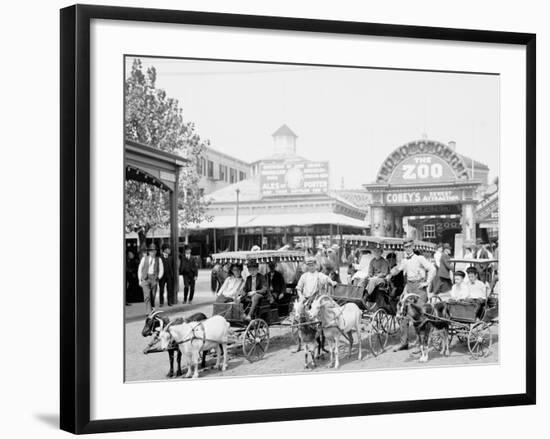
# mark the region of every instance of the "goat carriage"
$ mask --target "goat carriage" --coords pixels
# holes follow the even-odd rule
[[[498,291],[496,275],[498,259],[450,259],[455,274],[457,270],[462,270],[468,267],[474,267],[485,285],[485,297],[460,299],[443,299],[438,295],[434,295],[428,300],[434,312],[425,314],[433,322],[446,324],[448,333],[447,348],[451,344],[453,337],[457,337],[459,341],[466,344],[469,351],[473,358],[481,358],[487,356],[490,352],[494,337],[492,327],[498,323]],[[439,349],[444,341],[441,337],[441,332],[435,330],[430,337],[430,342],[434,348]],[[445,302],[444,308],[437,305]],[[437,312],[438,308],[444,312]],[[413,298],[403,300],[415,300]]]
[[[262,299],[256,308],[254,313],[248,320],[246,317],[250,307],[250,303],[244,303],[240,300],[224,303],[213,303],[213,315],[221,315],[228,321],[236,338],[228,347],[242,347],[242,351],[246,359],[251,362],[258,361],[264,357],[269,347],[270,337],[269,328],[273,326],[292,326],[287,319],[291,311],[293,298],[295,297],[295,288],[300,269],[300,264],[304,259],[304,253],[300,251],[281,250],[275,251],[261,251],[240,251],[219,253],[212,255],[214,262],[221,264],[232,264],[237,263],[246,266],[251,263],[259,264],[259,273],[266,274],[268,263],[276,263],[282,272],[285,282],[284,290],[280,297],[276,297],[272,300]]]
[[[397,314],[397,306],[404,287],[404,282],[400,274],[401,278],[382,279],[370,295],[367,290],[367,282],[353,282],[353,284],[339,284],[332,289],[331,295],[338,304],[355,303],[363,311],[363,321],[367,328],[373,328],[369,332],[369,341],[371,350],[376,356],[384,351],[390,336],[394,335],[399,332],[399,324]],[[366,249],[380,248],[386,255],[392,253],[397,254],[403,251],[404,238],[384,237],[377,237],[359,235],[346,237],[347,241],[360,245]],[[414,241],[414,249],[421,252],[431,253],[435,252],[435,244],[423,241]],[[364,272],[369,267],[363,267]]]

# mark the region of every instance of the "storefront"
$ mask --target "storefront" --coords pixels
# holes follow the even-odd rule
[[[455,234],[461,234],[464,243],[476,242],[476,218],[475,211],[478,201],[478,189],[486,184],[488,167],[456,153],[454,144],[447,145],[440,142],[425,139],[408,143],[394,150],[383,163],[377,175],[375,183],[364,185],[372,197],[371,214],[371,235],[376,236],[399,237],[407,236],[415,239],[433,242],[446,242],[454,246]]]
[[[478,234],[482,242],[494,242],[498,240],[499,207],[498,198],[498,191],[496,188],[494,191],[483,198],[477,207],[476,212],[476,216],[478,224]]]

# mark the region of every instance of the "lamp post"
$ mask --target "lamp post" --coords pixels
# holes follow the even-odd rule
[[[237,187],[236,192],[236,221],[235,226],[234,239],[235,243],[234,248],[235,251],[238,251],[238,239],[239,231],[238,233],[239,223],[239,195],[240,191]]]

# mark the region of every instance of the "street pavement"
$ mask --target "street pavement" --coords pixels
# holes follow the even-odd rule
[[[493,328],[493,343],[490,355],[481,359],[473,359],[469,353],[466,345],[454,339],[449,357],[445,357],[436,352],[430,352],[430,362],[422,364],[418,362],[419,355],[412,353],[413,349],[393,353],[392,348],[399,343],[397,337],[391,337],[385,351],[375,358],[368,349],[368,344],[363,333],[363,360],[357,360],[357,344],[355,344],[351,358],[347,358],[347,345],[340,353],[340,370],[347,371],[373,369],[433,367],[498,363],[498,325]],[[212,369],[215,359],[209,358],[206,369],[200,372],[200,377],[249,376],[254,375],[300,373],[304,372],[304,353],[292,353],[294,347],[289,327],[271,326],[269,348],[263,359],[253,363],[248,362],[242,353],[242,349],[238,345],[229,350],[228,369],[224,372]],[[165,380],[169,367],[167,353],[142,354],[148,340],[141,336],[145,313],[144,303],[126,306],[125,340],[126,344],[126,362],[125,381],[136,381]],[[163,310],[171,317],[187,316],[196,312],[202,312],[209,316],[212,314],[212,307],[215,297],[210,288],[210,270],[201,270],[197,279],[196,292],[192,305],[182,305],[183,293],[178,294],[178,305],[171,307],[164,306]],[[317,368],[306,371],[310,373],[328,372],[334,370],[328,368],[328,356],[320,361]]]

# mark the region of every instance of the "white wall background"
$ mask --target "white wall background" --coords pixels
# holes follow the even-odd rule
[[[1,432],[4,437],[56,437],[66,434],[58,431],[58,377],[59,197],[58,102],[59,28],[58,9],[71,3],[56,0],[47,2],[32,1],[8,3],[2,7],[0,83],[2,88],[0,103],[1,119],[0,193],[1,197],[0,224],[2,249],[0,259],[3,301],[2,313],[3,343],[0,371]],[[428,0],[379,2],[270,0],[261,2],[250,0],[112,1],[90,2],[89,3],[317,18],[525,32],[537,32],[538,58],[538,224],[538,270],[541,274],[545,267],[543,252],[549,238],[541,226],[548,215],[544,186],[550,179],[542,174],[550,163],[542,148],[548,138],[548,130],[544,124],[550,117],[550,89],[543,79],[550,74],[550,34],[544,2],[531,0],[515,2],[465,0],[452,3]],[[542,438],[548,428],[543,416],[550,408],[548,379],[543,372],[548,360],[548,320],[542,321],[545,306],[543,281],[539,278],[539,316],[538,335],[539,357],[539,404],[535,407],[508,408],[281,423],[196,429],[130,433],[131,437],[181,437],[185,435],[199,435],[204,438],[260,435],[264,437],[334,437],[338,435],[380,437],[405,435],[409,438],[424,436],[431,431],[453,439],[467,435],[482,437],[516,437],[527,434]],[[518,249],[518,257],[523,257],[523,249]]]

